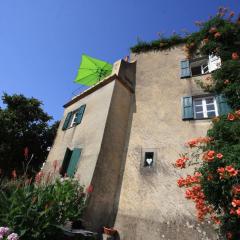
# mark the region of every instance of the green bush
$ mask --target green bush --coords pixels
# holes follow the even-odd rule
[[[80,186],[77,180],[69,179],[58,179],[54,182],[48,184],[35,182],[34,184],[29,180],[25,178],[15,179],[3,181],[0,186],[0,225],[8,226],[20,235],[20,239],[55,239],[59,231],[55,226],[64,224],[68,220],[80,220],[85,204],[86,196],[82,186]]]

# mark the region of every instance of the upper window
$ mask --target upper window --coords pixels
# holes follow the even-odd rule
[[[193,98],[194,110],[194,118],[196,119],[211,118],[217,116],[218,116],[218,110],[216,100],[216,98],[211,96],[211,97]]]
[[[203,57],[187,60],[182,60],[181,63],[181,78],[185,78],[193,76],[196,76],[204,74],[210,73],[215,70],[221,67],[221,61],[220,57],[214,55],[210,55],[208,56]]]
[[[219,115],[223,115],[226,114],[231,111],[231,109],[227,102],[226,98],[222,95],[211,96],[207,95],[208,96],[186,96],[182,97],[182,118],[183,120],[204,119],[211,118]]]
[[[62,130],[65,130],[74,126],[81,123],[83,116],[86,106],[85,104],[83,105],[79,108],[74,111],[68,113],[63,124]]]
[[[191,76],[195,76],[209,73],[208,62],[208,58],[199,58],[201,59],[196,59],[190,60]]]

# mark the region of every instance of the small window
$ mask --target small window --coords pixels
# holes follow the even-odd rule
[[[67,150],[66,150],[62,165],[60,172],[61,176],[63,176],[74,177],[75,173],[77,170],[78,163],[80,159],[81,153],[81,149],[79,148],[75,148],[72,150],[71,151],[68,147]]]
[[[197,119],[212,118],[218,116],[218,112],[216,98],[212,96],[208,96],[210,97],[193,98],[194,114],[194,118]]]
[[[190,65],[192,76],[195,76],[209,73],[208,62],[209,61],[207,57],[203,57],[203,58],[194,59],[190,61]]]
[[[192,77],[196,76],[210,73],[220,68],[221,66],[221,61],[220,57],[212,54],[212,55],[202,57],[188,60],[189,59],[181,60],[180,64],[181,70],[181,78],[185,78]]]
[[[152,167],[153,166],[154,158],[154,152],[145,152],[144,163],[144,167]]]
[[[83,117],[84,111],[85,113],[86,104],[83,105],[79,108],[72,112],[69,112],[67,115],[63,124],[62,130],[66,130],[67,129],[75,126],[81,123]]]
[[[69,165],[72,154],[72,149],[71,151],[68,147],[67,150],[66,150],[62,165],[60,171],[61,176],[63,177],[67,174],[67,170]]]
[[[73,126],[77,125],[77,122],[79,111],[77,110],[72,113],[72,117],[70,121],[69,127],[73,127]]]

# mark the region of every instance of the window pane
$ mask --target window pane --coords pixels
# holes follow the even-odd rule
[[[203,107],[201,106],[195,106],[195,111],[198,112],[202,112],[203,111]]]
[[[202,73],[201,70],[201,66],[195,66],[197,67],[193,67],[191,68],[192,76],[199,75],[203,74]]]
[[[207,114],[209,118],[213,117],[217,116],[216,115],[215,111],[210,111],[212,112],[208,112]]]
[[[203,113],[196,113],[196,117],[197,119],[200,118],[204,118],[204,117]]]
[[[206,100],[206,104],[210,104],[214,102],[213,99],[214,98],[207,98]]]
[[[215,106],[212,104],[206,106],[208,111],[211,110],[215,110]]]
[[[198,100],[194,100],[195,105],[202,105],[202,100],[200,99]]]

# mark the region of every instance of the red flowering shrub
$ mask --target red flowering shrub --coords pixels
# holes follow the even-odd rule
[[[198,138],[187,141],[186,146],[190,149],[190,153],[182,155],[182,157],[176,160],[175,166],[179,168],[184,168],[193,164],[197,166],[193,176],[189,175],[186,178],[182,177],[177,180],[178,187],[186,187],[185,196],[186,198],[193,201],[195,205],[197,218],[201,221],[205,218],[212,220],[214,224],[217,224],[223,236],[227,239],[240,239],[240,154],[240,112],[239,110],[220,117],[219,116],[217,122],[214,118],[212,128],[209,130],[206,138]]]

